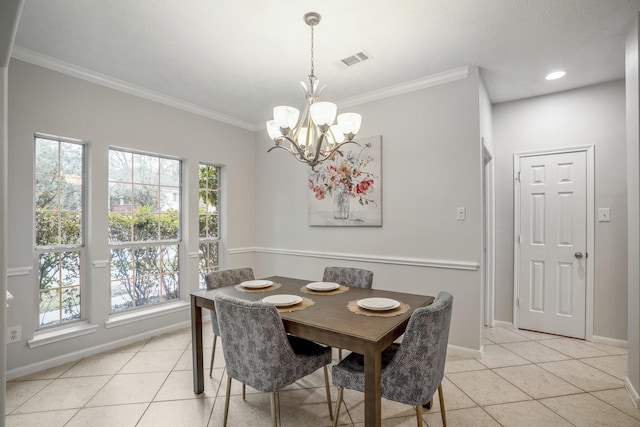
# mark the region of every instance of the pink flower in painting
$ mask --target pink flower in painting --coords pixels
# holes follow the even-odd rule
[[[356,189],[355,190],[357,194],[366,195],[373,186],[373,179],[365,179],[356,185]]]
[[[315,186],[313,189],[315,196],[316,199],[320,200],[324,199],[325,195],[326,194],[324,189],[320,186]]]
[[[378,177],[367,171],[367,166],[374,160],[372,156],[365,154],[365,151],[371,148],[371,144],[367,143],[357,152],[349,151],[344,156],[338,152],[334,152],[327,162],[320,165],[317,169],[312,171],[309,185],[316,199],[321,200],[337,191],[346,191],[350,196],[358,199],[359,203],[363,205],[376,204],[374,200],[366,197],[368,194],[374,191],[374,180]]]

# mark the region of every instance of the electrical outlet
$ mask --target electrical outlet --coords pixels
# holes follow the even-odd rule
[[[15,326],[7,328],[7,332],[6,341],[7,343],[11,343],[20,342],[21,340],[21,326]]]

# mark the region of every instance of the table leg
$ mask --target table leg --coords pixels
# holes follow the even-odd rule
[[[191,318],[192,340],[193,379],[194,393],[199,394],[204,391],[204,379],[203,356],[202,320],[202,308],[196,305],[196,298],[191,295]]]
[[[365,383],[365,427],[381,427],[381,351],[374,349],[365,351],[364,357]]]

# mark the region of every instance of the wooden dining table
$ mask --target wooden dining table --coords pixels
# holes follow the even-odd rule
[[[270,295],[281,294],[291,294],[311,299],[314,304],[297,311],[280,311],[286,331],[293,335],[334,347],[350,350],[364,355],[365,381],[365,427],[381,426],[381,352],[404,333],[411,314],[416,308],[431,304],[435,297],[430,296],[373,289],[351,288],[342,293],[334,294],[317,292],[313,294],[303,292],[302,288],[314,281],[276,276],[264,278],[280,285],[279,289],[263,292],[249,292],[230,286],[212,290],[200,290],[191,293],[192,352],[194,393],[199,394],[204,391],[203,343],[202,332],[202,308],[214,309],[214,295],[221,293],[248,300],[256,301]],[[347,307],[349,302],[372,297],[390,298],[409,305],[409,310],[404,313],[389,317],[367,316],[350,311]]]

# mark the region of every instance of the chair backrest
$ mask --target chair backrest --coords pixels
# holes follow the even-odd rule
[[[214,300],[227,372],[230,377],[263,392],[277,391],[304,376],[302,368],[290,344],[281,318],[275,306],[261,301],[253,302],[225,295],[215,295]]]
[[[221,287],[235,285],[250,280],[254,280],[255,278],[252,268],[238,268],[234,269],[230,269],[215,271],[209,273],[205,275],[205,282],[208,289],[216,289]],[[215,313],[215,310],[211,310],[211,324],[214,335],[220,336],[219,327]]]
[[[368,270],[344,267],[326,267],[323,276],[323,281],[328,282],[334,282],[345,286],[372,289],[373,276],[373,272]]]
[[[440,292],[434,302],[429,306],[418,308],[413,312],[406,329],[402,342],[393,358],[382,372],[382,395],[386,398],[415,406],[424,404],[431,400],[434,393],[443,379],[452,310],[453,299],[452,295],[446,292]]]
[[[231,269],[215,271],[209,273],[205,275],[205,281],[208,289],[214,289],[226,286],[235,285],[250,280],[254,280],[255,278],[252,268],[238,268],[234,269]]]

